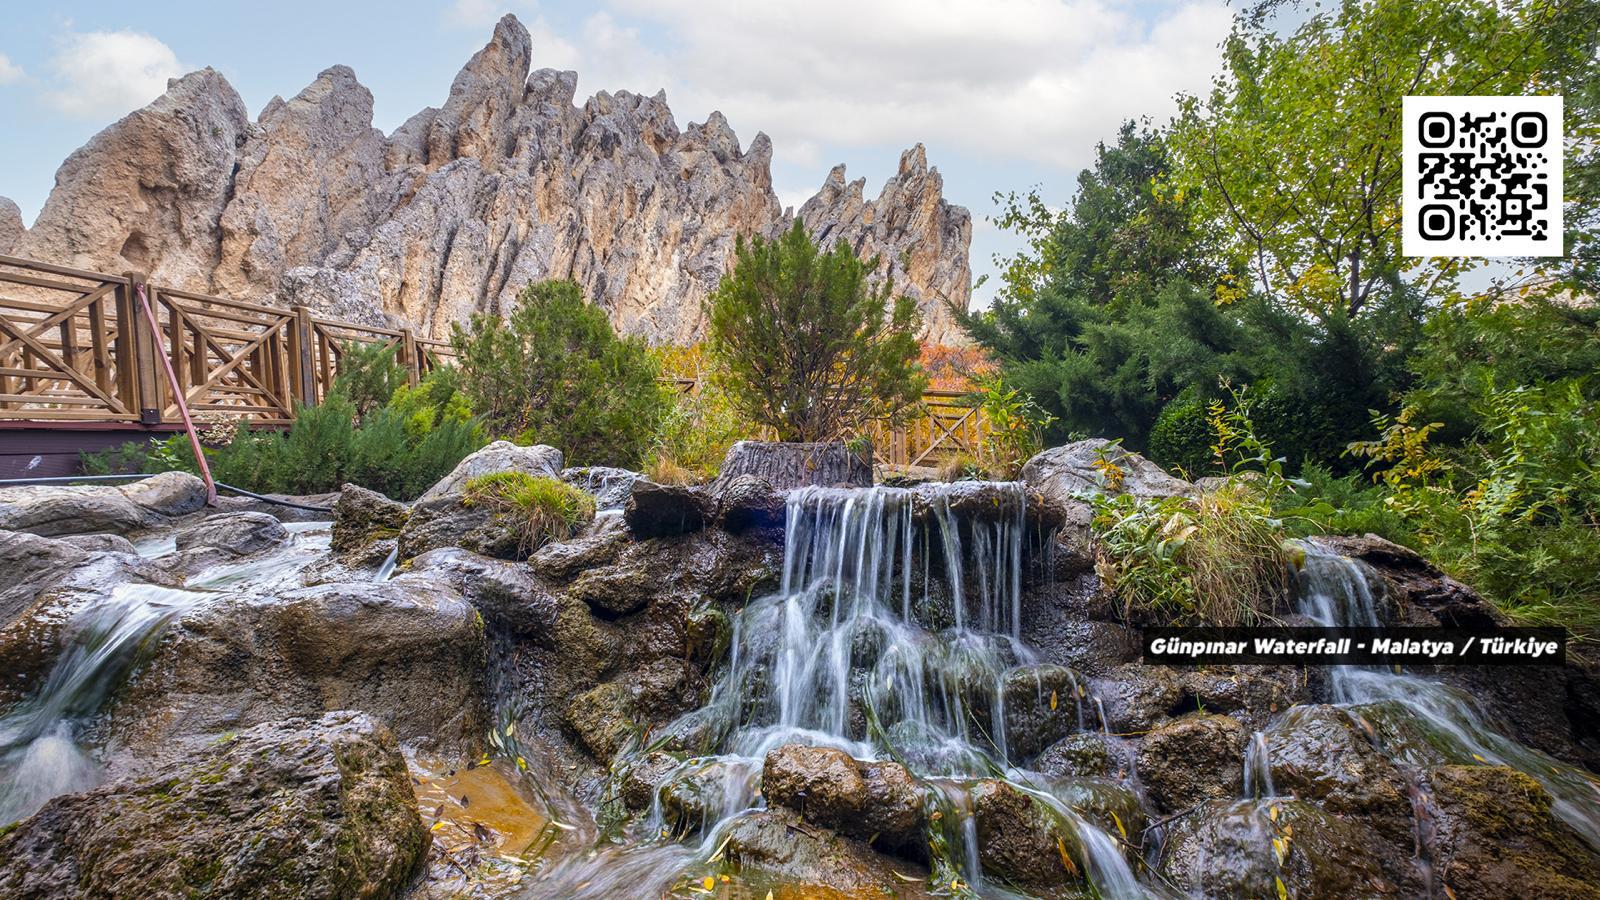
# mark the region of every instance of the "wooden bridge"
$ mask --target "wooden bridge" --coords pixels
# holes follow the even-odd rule
[[[380,328],[321,318],[305,307],[276,308],[150,284],[141,273],[105,274],[0,255],[0,475],[57,474],[66,453],[75,464],[78,450],[98,450],[145,434],[181,428],[180,411],[161,356],[167,356],[189,409],[200,417],[215,416],[280,427],[293,421],[297,404],[316,404],[328,393],[347,345],[354,344],[391,346],[413,382],[451,356],[449,344],[417,338],[409,330]],[[148,325],[137,296],[141,288],[155,316],[160,339]]]
[[[409,329],[387,329],[321,318],[305,307],[277,308],[151,284],[142,273],[106,274],[0,255],[0,478],[74,473],[79,454],[182,428],[181,415],[162,357],[167,356],[186,404],[196,416],[248,421],[253,426],[285,426],[293,421],[297,404],[317,404],[330,391],[342,355],[351,344],[393,346],[412,383],[454,356],[448,343],[417,338]],[[937,466],[960,454],[975,454],[986,430],[980,412],[961,402],[961,392],[929,391],[917,415],[904,424],[875,426],[871,433],[878,462],[898,466]],[[138,298],[141,288],[157,321],[153,333]]]

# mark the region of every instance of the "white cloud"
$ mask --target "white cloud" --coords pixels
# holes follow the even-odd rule
[[[820,146],[907,146],[921,139],[978,155],[1073,168],[1086,164],[1096,141],[1110,137],[1123,119],[1141,115],[1162,119],[1173,113],[1175,92],[1204,90],[1219,61],[1218,45],[1227,33],[1232,13],[1221,0],[1187,0],[1156,11],[1149,22],[1096,0],[996,0],[981,4],[952,0],[811,0],[752,4],[738,0],[613,0],[575,33],[559,39],[563,67],[577,67],[584,79],[583,91],[623,88],[648,93],[665,86],[682,125],[720,108],[747,142],[758,128],[771,134],[780,157]],[[535,66],[553,65],[535,37]],[[657,38],[648,43],[640,38],[641,30]]]
[[[0,85],[10,84],[21,80],[25,74],[21,66],[15,64],[4,54],[0,54]]]
[[[128,30],[113,32],[68,33],[50,65],[58,85],[45,96],[54,106],[67,114],[87,118],[121,115],[146,104],[166,91],[167,79],[181,76],[183,69],[172,49],[153,36]]]

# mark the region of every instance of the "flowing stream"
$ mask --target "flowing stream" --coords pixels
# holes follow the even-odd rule
[[[182,588],[139,583],[121,584],[85,605],[64,628],[62,650],[37,693],[10,708],[0,720],[0,825],[28,816],[53,796],[91,789],[100,782],[100,767],[94,758],[94,748],[83,744],[79,736],[138,664],[153,650],[162,630],[190,610],[226,592],[259,592],[292,582],[306,565],[326,553],[329,541],[328,523],[286,523],[291,538],[279,549],[240,561],[214,565],[190,577]]]
[[[1378,708],[1410,725],[1426,744],[1425,754],[1460,764],[1504,765],[1519,770],[1537,781],[1553,796],[1552,811],[1600,850],[1600,785],[1591,774],[1508,738],[1489,723],[1492,719],[1463,689],[1420,674],[1404,674],[1373,667],[1341,666],[1330,669],[1330,681],[1334,702],[1351,708]],[[1300,573],[1300,612],[1323,626],[1380,626],[1377,601],[1382,588],[1363,564],[1307,544],[1304,564]],[[1424,760],[1406,756],[1406,748],[1397,748],[1397,763],[1416,765]]]

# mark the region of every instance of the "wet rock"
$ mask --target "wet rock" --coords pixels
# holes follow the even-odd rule
[[[1193,896],[1331,898],[1338,900],[1392,896],[1418,896],[1418,891],[1404,889],[1380,864],[1380,858],[1404,869],[1406,851],[1386,845],[1381,837],[1359,823],[1330,815],[1311,803],[1289,799],[1265,801],[1214,801],[1173,822],[1162,852],[1162,869],[1177,886]],[[1284,852],[1280,864],[1275,839]]]
[[[1059,777],[1107,777],[1122,779],[1134,770],[1131,750],[1122,740],[1096,731],[1087,731],[1067,736],[1044,750],[1032,763],[1031,768],[1044,774]]]
[[[220,549],[234,556],[248,556],[278,546],[288,540],[288,532],[277,519],[264,513],[252,512],[232,512],[211,516],[178,532],[176,536],[176,549],[183,551],[205,547]]]
[[[717,481],[715,491],[718,507],[718,524],[730,531],[738,532],[751,528],[763,528],[782,527],[785,519],[785,499],[767,481],[755,475],[744,474]]]
[[[705,528],[715,517],[715,501],[703,488],[687,485],[664,485],[642,478],[634,482],[623,512],[623,517],[631,533],[638,539],[684,534]]]
[[[630,671],[577,695],[566,707],[563,721],[594,758],[602,762],[610,761],[624,745],[648,723],[670,719],[700,705],[705,687],[704,677],[686,661],[679,659],[659,659],[641,668]]]
[[[620,509],[626,502],[634,482],[642,476],[638,473],[627,469],[604,466],[570,467],[562,471],[560,476],[563,481],[593,495],[597,511]]]
[[[263,724],[181,756],[143,778],[110,783],[87,793],[58,797],[0,838],[0,894],[15,897],[105,897],[136,892],[149,896],[356,898],[398,896],[425,860],[430,837],[419,818],[405,763],[391,734],[367,716],[335,711],[319,718]]]
[[[68,575],[72,568],[82,564],[90,555],[88,551],[64,540],[43,537],[24,532],[0,531],[0,566],[6,573],[6,579],[0,586],[0,628],[10,623],[32,604],[38,595]]]
[[[869,453],[854,453],[841,442],[784,442],[747,440],[737,442],[729,449],[719,470],[718,485],[726,485],[739,476],[752,475],[764,481],[779,494],[807,485],[867,487],[874,483]]]
[[[1202,668],[1180,670],[1183,689],[1204,710],[1230,715],[1250,729],[1260,729],[1279,713],[1310,699],[1307,682],[1301,671],[1292,667],[1244,666],[1209,666]]]
[[[1138,659],[1141,651],[1140,632],[1121,623],[1090,618],[1086,602],[1098,580],[1090,575],[1024,589],[1021,638],[1039,653],[1042,659],[1091,676],[1105,676],[1120,666]]]
[[[53,546],[61,541],[18,533],[0,532],[0,564],[44,566],[28,579],[0,592],[0,602],[7,604],[7,618],[0,618],[0,709],[28,695],[41,686],[66,648],[78,616],[88,609],[112,600],[119,591],[140,583],[163,584],[168,577],[159,567],[136,556],[114,553],[87,553]],[[66,563],[58,568],[53,565],[54,560]]]
[[[1180,673],[1171,667],[1146,665],[1134,662],[1117,667],[1094,681],[1094,692],[1099,698],[1104,711],[1104,721],[1111,732],[1119,734],[1141,733],[1181,711],[1187,699]]]
[[[782,882],[797,892],[797,896],[896,897],[928,897],[924,885],[928,873],[914,863],[880,854],[859,841],[847,839],[803,819],[790,809],[777,808],[744,815],[728,829],[727,856],[745,872]]]
[[[1056,800],[1111,836],[1137,840],[1145,828],[1146,818],[1138,795],[1129,787],[1109,778],[1080,776],[1056,781],[1049,785],[1049,792]],[[1130,853],[1130,861],[1137,855]]]
[[[985,873],[1002,877],[1017,885],[1034,890],[1048,890],[1081,882],[1085,870],[1083,850],[1076,837],[1043,803],[1005,782],[991,779],[977,782],[970,791],[977,840],[979,861]],[[1066,847],[1070,863],[1062,858],[1061,847]]]
[[[87,534],[63,535],[56,540],[88,552],[137,555],[137,548],[123,535],[108,533],[93,533]]]
[[[1373,743],[1374,734],[1365,722],[1336,706],[1318,705],[1293,708],[1264,733],[1274,787],[1281,794],[1291,794],[1302,799],[1320,801],[1330,813],[1361,818],[1392,839],[1403,840],[1411,833],[1411,807],[1405,778]]]
[[[569,595],[585,603],[598,616],[608,619],[615,619],[644,608],[651,600],[655,587],[647,571],[627,569],[621,566],[592,569],[580,575],[568,589]]]
[[[165,632],[147,666],[127,684],[107,726],[120,744],[137,748],[159,747],[176,737],[217,733],[293,716],[318,715],[329,709],[359,710],[386,724],[402,741],[445,750],[469,748],[481,739],[486,718],[484,684],[486,649],[482,620],[474,609],[442,578],[406,574],[385,582],[334,583],[292,590],[270,597],[226,596],[191,611]]]
[[[1195,486],[1169,474],[1159,466],[1140,455],[1124,449],[1103,438],[1091,438],[1045,450],[1031,458],[1023,467],[1021,477],[1028,486],[1065,507],[1086,493],[1130,494],[1142,497],[1160,497],[1193,494]],[[1120,480],[1115,484],[1109,483],[1105,474],[1095,465],[1103,460],[1121,469]]]
[[[688,617],[685,638],[687,658],[708,669],[726,656],[731,645],[733,625],[727,613],[715,606],[704,606],[694,610]]]
[[[1431,625],[1466,628],[1490,628],[1506,624],[1502,615],[1471,588],[1448,577],[1414,551],[1371,534],[1360,537],[1321,536],[1314,539],[1315,543],[1333,552],[1365,563],[1383,578],[1390,593],[1398,603],[1402,624]]]
[[[399,537],[400,559],[409,559],[433,549],[453,547],[503,559],[516,559],[522,557],[522,541],[514,529],[494,518],[488,509],[464,504],[460,495],[448,495],[438,499],[418,502],[412,508]]]
[[[497,472],[521,472],[529,475],[559,478],[563,468],[562,452],[546,445],[522,446],[500,439],[465,457],[450,473],[431,487],[418,498],[418,504],[464,493],[467,481],[476,477]]]
[[[1242,726],[1229,716],[1193,713],[1161,725],[1144,736],[1137,753],[1136,763],[1139,776],[1158,808],[1171,812],[1179,811],[1203,799],[1218,799],[1237,796],[1242,786],[1242,756],[1247,736]]]
[[[436,576],[452,584],[484,617],[490,624],[549,647],[555,647],[558,605],[554,596],[540,584],[525,564],[487,557],[456,548],[441,548],[424,553],[411,561],[409,571],[414,574]]]
[[[395,501],[376,491],[369,490],[353,484],[344,484],[333,506],[333,519],[331,548],[335,553],[349,554],[375,542],[398,537],[408,515],[406,504]]]
[[[564,721],[587,751],[598,761],[605,762],[612,759],[638,727],[632,720],[633,710],[632,697],[626,685],[620,682],[614,681],[599,685],[575,697],[566,708]]]
[[[620,774],[619,793],[625,804],[631,810],[640,811],[649,809],[654,802],[658,788],[673,773],[683,765],[683,761],[677,757],[661,751],[653,751],[629,761],[626,767]]]
[[[1014,760],[1031,757],[1069,733],[1097,723],[1092,707],[1086,711],[1083,705],[1086,693],[1086,682],[1070,669],[1054,665],[1032,665],[1015,668],[1005,674],[1002,684],[1006,747]]]
[[[1428,770],[1423,778],[1432,861],[1439,884],[1461,900],[1473,898],[1600,898],[1594,875],[1600,871],[1600,855],[1564,822],[1551,813],[1551,796],[1532,778],[1505,766],[1449,766]]]
[[[664,817],[685,832],[698,830],[716,823],[725,816],[744,806],[758,774],[749,764],[731,759],[714,758],[707,761],[692,761],[663,782],[659,792]]]
[[[26,532],[43,536],[108,532],[121,534],[168,525],[173,519],[200,510],[205,504],[205,488],[200,479],[186,473],[168,472],[122,486],[35,485],[0,488],[0,529]]]
[[[574,539],[546,544],[529,558],[529,563],[536,573],[555,582],[568,582],[587,570],[611,564],[629,541],[629,535],[624,529],[603,527],[598,523]]]
[[[861,840],[869,840],[879,848],[920,856],[922,832],[925,822],[922,786],[904,766],[890,761],[857,761],[841,750],[790,743],[768,753],[762,773],[762,790],[769,803],[798,811],[808,821]]]

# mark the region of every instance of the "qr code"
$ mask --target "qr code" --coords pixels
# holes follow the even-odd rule
[[[1558,96],[1406,96],[1403,102],[1403,254],[1414,257],[1527,256],[1563,256],[1562,207],[1562,98]]]

